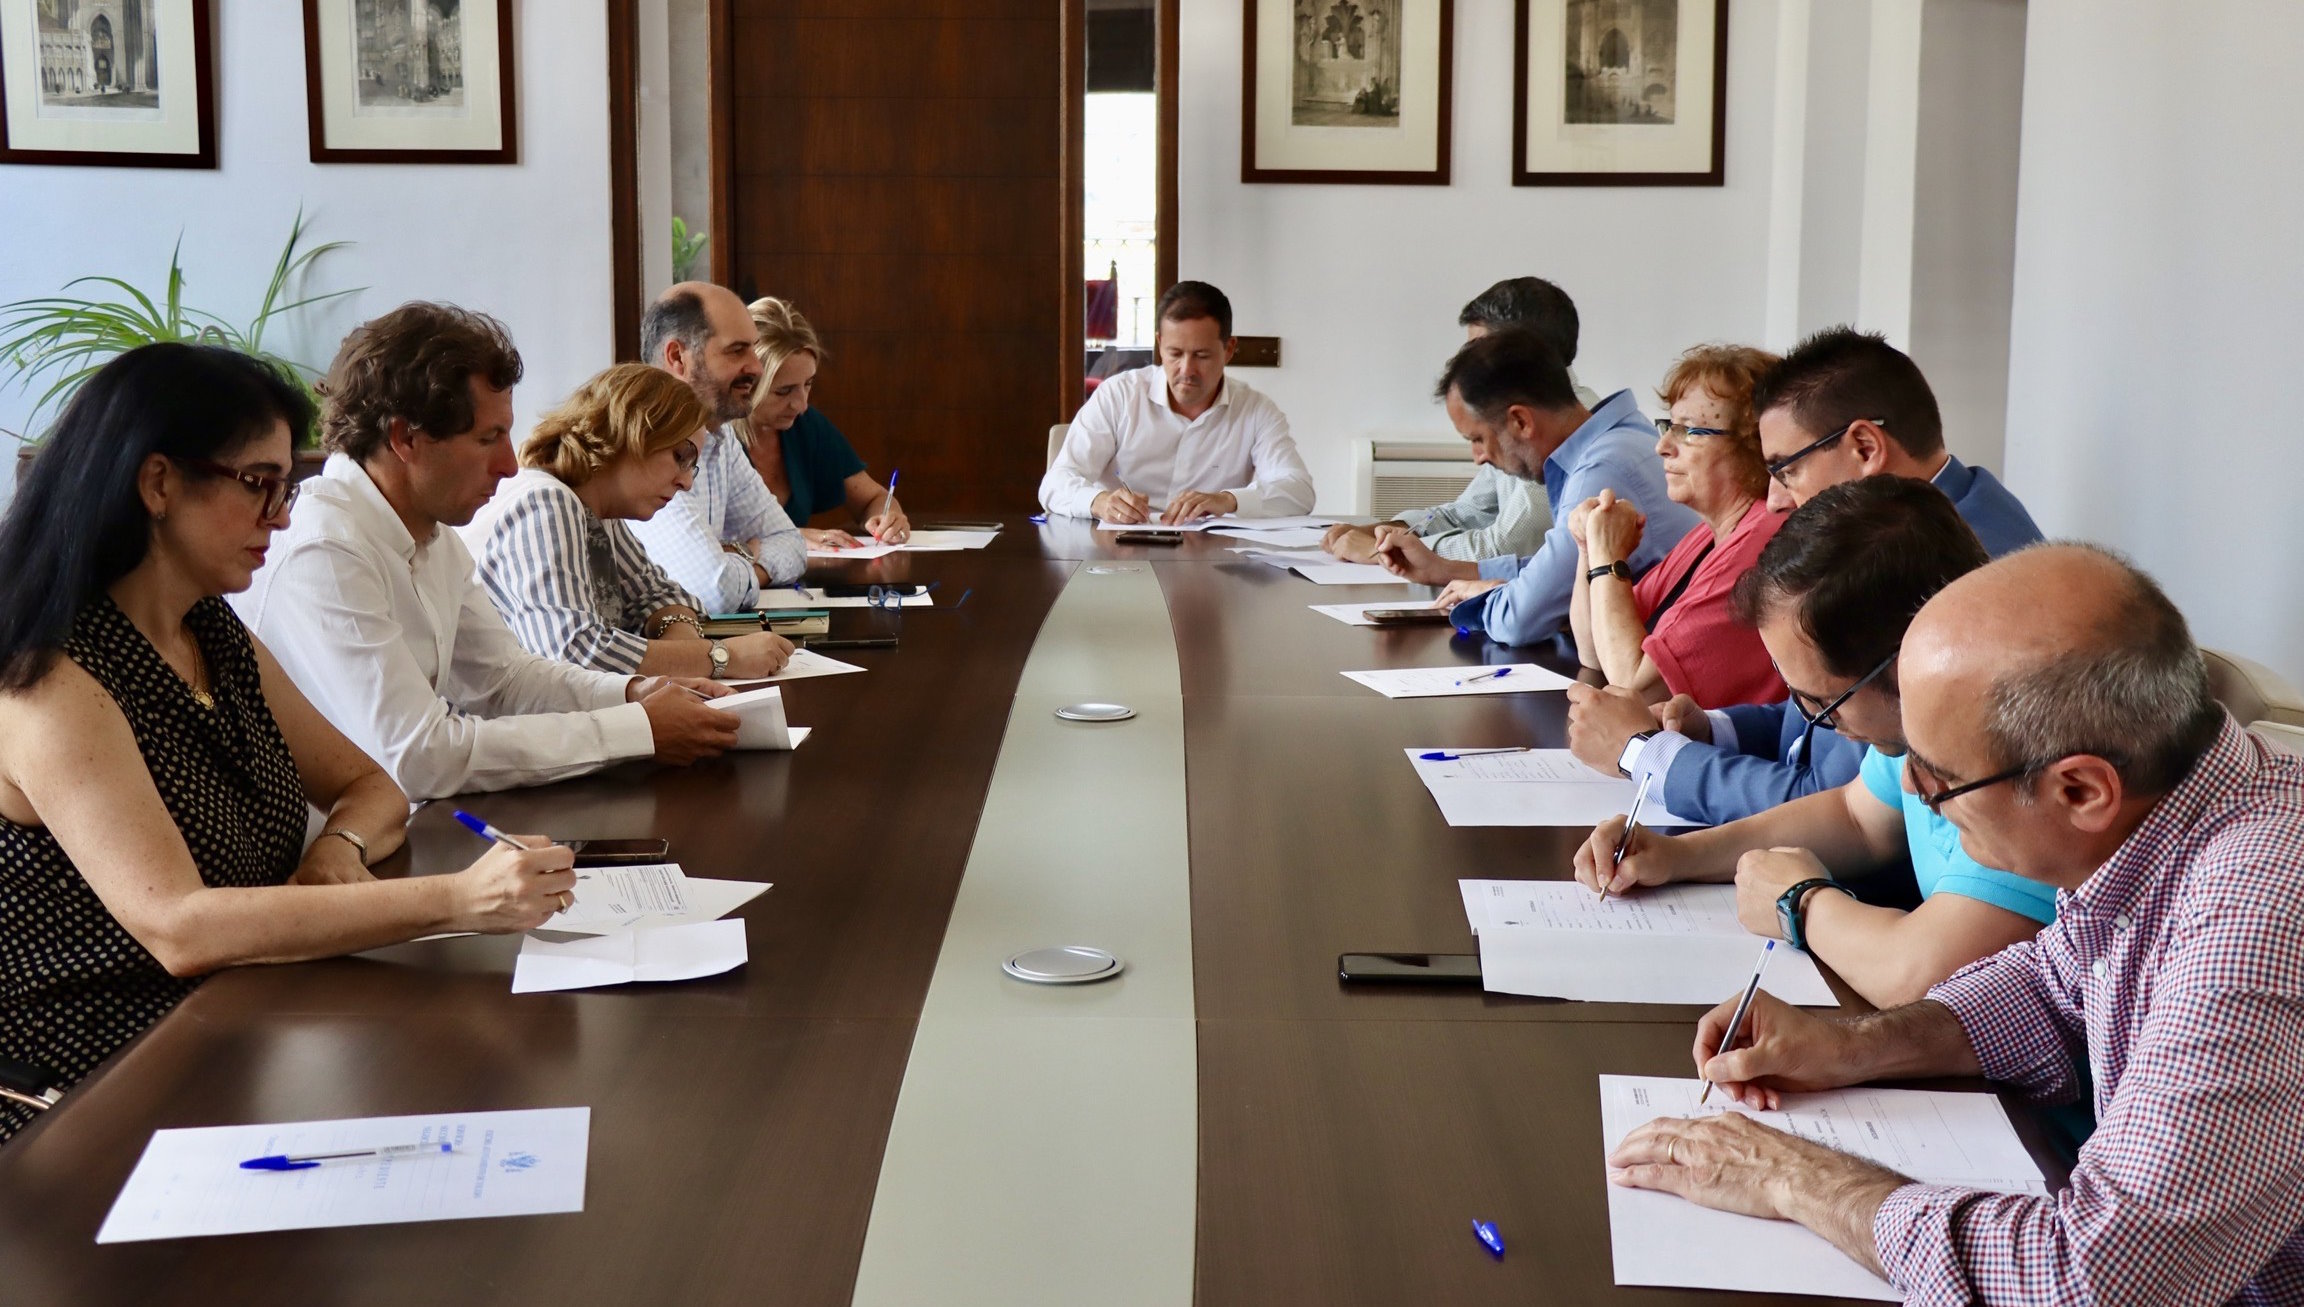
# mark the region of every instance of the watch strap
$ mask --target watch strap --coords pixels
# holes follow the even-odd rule
[[[1805,920],[1804,909],[1806,897],[1813,891],[1826,888],[1843,889],[1837,882],[1829,877],[1813,877],[1798,882],[1788,888],[1777,900],[1779,922],[1788,943],[1803,952],[1809,952],[1805,934]]]
[[[1623,559],[1609,564],[1590,568],[1586,574],[1586,580],[1593,581],[1612,576],[1629,584],[1635,579],[1628,564]]]
[[[1635,762],[1648,741],[1660,733],[1652,729],[1635,733],[1630,737],[1617,762],[1618,771],[1629,780]]]

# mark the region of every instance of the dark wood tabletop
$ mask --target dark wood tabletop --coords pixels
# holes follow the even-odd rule
[[[841,652],[869,672],[786,684],[788,717],[816,732],[796,753],[749,753],[683,770],[635,764],[557,785],[427,806],[386,875],[453,871],[479,852],[448,811],[464,805],[506,830],[564,837],[660,835],[690,875],[773,882],[744,909],[751,961],[732,974],[681,984],[514,996],[507,985],[517,939],[467,938],[403,945],[354,958],[221,972],[0,1151],[0,1302],[45,1303],[846,1303],[851,1295],[898,1087],[1025,659],[1057,593],[1082,564],[1154,567],[1176,632],[1184,695],[1200,1089],[1197,1300],[1203,1304],[1719,1301],[1612,1285],[1596,1088],[1599,1073],[1687,1075],[1694,1008],[1538,1002],[1479,992],[1348,990],[1334,976],[1341,951],[1472,951],[1456,879],[1565,876],[1576,831],[1448,828],[1400,753],[1411,745],[1558,744],[1564,708],[1554,693],[1389,702],[1337,674],[1356,668],[1525,659],[1438,628],[1353,629],[1307,606],[1428,595],[1426,589],[1315,587],[1195,536],[1174,547],[1119,546],[1086,524],[1011,521],[989,549],[826,564],[810,580],[934,582],[935,608],[835,614],[835,633],[896,631],[899,648]],[[576,1104],[593,1107],[590,1168],[583,1213],[95,1246],[93,1236],[155,1128]],[[1512,1251],[1493,1262],[1471,1238],[1473,1217],[1497,1221]]]

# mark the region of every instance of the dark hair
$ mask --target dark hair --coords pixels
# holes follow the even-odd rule
[[[1155,317],[1155,326],[1170,321],[1184,321],[1197,318],[1212,318],[1218,326],[1220,339],[1228,341],[1233,338],[1233,313],[1231,304],[1223,292],[1209,283],[1187,280],[1175,283],[1159,297]]]
[[[170,457],[189,478],[210,475],[181,460],[219,460],[282,421],[289,426],[293,443],[302,443],[313,424],[313,406],[303,387],[263,361],[221,347],[159,342],[127,351],[83,382],[45,437],[0,526],[0,691],[23,690],[47,674],[85,605],[144,561],[151,542],[150,518],[139,489],[140,470],[153,454]]]
[[[1733,590],[1736,618],[1751,627],[1786,604],[1796,606],[1800,629],[1836,676],[1861,678],[1899,649],[1912,619],[1930,598],[1957,578],[1985,565],[1990,557],[1948,497],[1928,482],[1885,474],[1831,486],[1792,512]]]
[[[1819,439],[1857,420],[1879,420],[1890,438],[1915,458],[1931,458],[1944,448],[1941,413],[1930,386],[1914,361],[1880,335],[1840,325],[1819,331],[1800,342],[1756,387],[1752,401],[1755,414],[1787,408],[1800,427]]]
[[[644,313],[641,324],[641,360],[655,366],[661,364],[663,346],[667,341],[678,340],[691,352],[701,351],[710,338],[712,329],[709,315],[700,296],[692,290],[682,290],[659,297]]]
[[[521,379],[524,365],[504,326],[492,317],[448,304],[412,301],[355,328],[344,340],[321,387],[325,400],[321,426],[325,447],[363,462],[386,446],[391,421],[397,417],[428,437],[442,440],[469,431],[477,420],[469,382],[475,375],[495,390],[508,390]]]
[[[1469,340],[1451,357],[1435,388],[1435,398],[1445,399],[1452,389],[1462,404],[1492,423],[1500,421],[1507,408],[1517,405],[1553,412],[1573,408],[1578,402],[1563,359],[1539,335],[1524,329],[1513,328]]]
[[[1580,326],[1578,313],[1572,299],[1555,284],[1532,275],[1499,281],[1466,304],[1458,316],[1459,327],[1478,325],[1491,332],[1517,327],[1534,332],[1555,350],[1564,365],[1572,364],[1577,356]]]

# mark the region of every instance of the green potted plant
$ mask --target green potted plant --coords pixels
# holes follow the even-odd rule
[[[58,412],[80,383],[118,355],[151,342],[176,341],[221,345],[261,359],[309,390],[320,374],[315,368],[264,348],[265,330],[280,315],[365,289],[355,288],[286,299],[318,258],[348,243],[330,242],[300,250],[306,223],[300,207],[255,315],[244,327],[183,303],[184,275],[180,261],[181,237],[171,255],[165,290],[156,298],[117,276],[84,276],[67,283],[57,295],[23,299],[0,306],[0,358],[16,371],[15,383],[26,391],[45,377],[51,381],[33,407],[28,425],[37,433],[42,415]],[[79,298],[68,293],[85,284],[114,287],[121,299]],[[37,434],[9,432],[20,443],[19,462],[27,462],[37,450]],[[318,450],[299,450],[298,463],[318,466]]]

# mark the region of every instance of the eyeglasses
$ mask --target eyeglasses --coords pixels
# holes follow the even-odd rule
[[[1888,419],[1882,418],[1853,420],[1839,429],[1815,441],[1780,460],[1771,461],[1767,465],[1767,473],[1781,485],[1790,488],[1788,476],[1789,470],[1801,460],[1820,449],[1844,437],[1858,421],[1865,421],[1875,426],[1885,428]]]
[[[693,471],[700,462],[701,451],[693,439],[674,446],[671,450],[676,467],[683,472]]]
[[[301,486],[284,478],[246,471],[207,459],[197,458],[181,458],[176,460],[183,465],[218,476],[236,480],[261,498],[261,519],[270,520],[288,508],[296,499]]]
[[[2051,758],[2017,765],[1975,781],[1951,785],[1931,793],[1920,793],[1915,785],[1914,795],[1934,814],[1940,816],[1944,805],[1954,798],[2043,771],[2061,758]],[[1917,765],[1922,771],[1939,777],[1943,775],[1934,766],[1910,757],[1907,766]],[[2128,764],[2123,757],[2105,757],[2115,768],[2124,769]]]
[[[1677,439],[1718,437],[1730,434],[1726,429],[1682,425],[1669,417],[1655,419],[1655,425],[1660,437],[1669,437]]]
[[[1836,713],[1850,699],[1894,664],[1897,654],[1893,652],[1849,687],[1812,714],[1803,701],[1812,697],[1799,690],[1791,690],[1791,702],[1810,726],[1835,731],[1839,730]]]
[[[867,606],[874,609],[893,611],[900,617],[903,603],[906,599],[917,598],[933,591],[941,582],[931,582],[925,585],[874,585],[869,587],[866,593]]]

